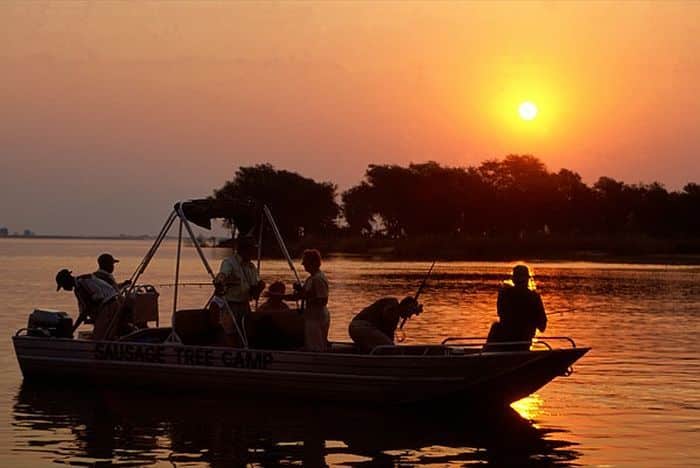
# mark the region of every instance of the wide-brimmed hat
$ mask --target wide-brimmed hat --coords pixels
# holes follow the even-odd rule
[[[285,284],[280,281],[275,281],[269,286],[267,291],[263,294],[267,297],[280,297],[285,295],[286,289]]]

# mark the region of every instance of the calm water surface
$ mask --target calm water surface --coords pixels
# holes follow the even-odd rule
[[[81,273],[93,271],[96,255],[107,250],[122,260],[116,272],[118,281],[130,275],[150,244],[139,241],[40,240],[1,239],[0,244],[0,324],[7,338],[0,340],[0,465],[5,466],[78,465],[253,466],[306,465],[384,466],[489,464],[510,465],[700,466],[700,280],[700,267],[571,263],[533,263],[538,288],[549,312],[564,312],[551,315],[547,335],[568,335],[593,350],[576,365],[573,376],[557,379],[534,395],[513,405],[513,411],[483,415],[474,414],[449,417],[398,411],[377,411],[364,408],[253,401],[177,395],[157,395],[114,389],[77,388],[58,381],[54,388],[24,386],[9,336],[23,325],[34,306],[61,309],[75,315],[75,300],[70,293],[55,291],[54,273],[64,266]],[[512,265],[494,262],[439,262],[423,297],[425,313],[407,323],[407,342],[435,342],[449,336],[485,335],[495,316],[495,294]],[[418,262],[390,262],[335,258],[322,265],[331,283],[331,339],[347,340],[347,325],[354,312],[378,297],[413,293],[429,265]],[[142,281],[157,284],[171,283],[174,270],[174,243],[165,244]],[[187,249],[183,267],[183,281],[199,282],[208,280],[192,249]],[[190,285],[181,289],[181,307],[202,306],[211,289]],[[270,260],[262,265],[265,280],[293,280],[284,263]],[[161,286],[161,322],[168,324],[172,307],[172,287]],[[216,266],[223,252],[213,249],[206,252]]]

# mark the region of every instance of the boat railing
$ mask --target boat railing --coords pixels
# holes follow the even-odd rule
[[[526,341],[487,343],[487,338],[483,336],[476,336],[472,337],[447,337],[438,345],[423,344],[407,345],[385,345],[377,346],[370,351],[370,355],[418,356],[433,356],[458,355],[487,352],[503,351],[541,350],[551,350],[562,348],[564,344],[576,349],[576,344],[572,338],[565,336],[542,336],[534,338],[532,342]]]
[[[444,339],[440,344],[450,347],[473,348],[481,348],[486,344],[487,338],[480,335],[480,337],[449,337]],[[538,336],[532,340],[531,346],[543,348],[550,350],[560,346],[553,346],[551,342],[555,345],[562,343],[568,343],[571,348],[576,348],[576,343],[571,337],[565,336]],[[521,346],[531,344],[527,341],[515,341],[513,342],[501,342],[493,343],[494,345],[506,347],[509,346]]]
[[[441,345],[433,345],[420,344],[416,345],[382,345],[374,347],[369,354],[372,355],[399,355],[422,356],[444,355],[449,353],[448,347]]]

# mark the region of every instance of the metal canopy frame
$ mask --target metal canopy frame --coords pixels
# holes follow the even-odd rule
[[[204,201],[180,201],[175,204],[173,211],[168,216],[164,224],[150,248],[130,278],[131,283],[125,293],[131,293],[136,287],[138,280],[145,271],[172,227],[176,220],[179,220],[178,229],[173,305],[171,321],[172,325],[172,331],[167,341],[180,343],[182,342],[175,329],[174,319],[177,310],[181,256],[182,250],[183,226],[199,257],[205,269],[213,282],[216,276],[203,251],[197,240],[183,207],[187,204],[192,204]],[[258,226],[258,249],[257,268],[259,273],[261,268],[262,240],[263,226],[266,219],[272,229],[279,247],[296,279],[299,283],[300,278],[287,249],[284,241],[270,210],[266,205],[262,205],[262,211]],[[224,300],[226,310],[230,314],[239,336],[245,348],[249,348],[244,326],[240,327],[227,302]],[[224,214],[219,211],[209,217],[225,218]],[[213,293],[204,307],[208,307],[214,297]],[[255,229],[255,225],[250,230],[251,234]],[[207,228],[199,223],[200,227]]]

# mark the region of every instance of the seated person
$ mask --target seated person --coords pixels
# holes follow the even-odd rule
[[[289,306],[284,302],[286,289],[284,283],[280,281],[274,281],[269,287],[267,291],[262,295],[268,298],[265,302],[258,307],[256,312],[260,313],[277,311],[281,310],[286,311],[290,310]]]
[[[353,318],[349,326],[349,332],[350,336],[359,349],[364,352],[370,352],[374,347],[384,345],[394,345],[394,335],[400,319],[408,319],[411,315],[422,313],[422,307],[412,296],[407,296],[400,302],[394,297],[380,299],[364,309]]]
[[[268,299],[257,308],[256,312],[250,314],[246,324],[246,331],[250,346],[254,348],[273,349],[300,349],[304,344],[304,317],[296,310],[292,310],[283,300],[294,300],[293,295],[285,295],[286,289],[284,283],[277,281],[270,285],[268,291],[264,294]]]
[[[529,350],[531,343],[537,331],[544,332],[547,324],[547,319],[541,297],[536,291],[529,289],[530,277],[529,268],[525,265],[518,265],[513,268],[512,280],[513,285],[505,285],[499,292],[497,302],[497,313],[499,317],[499,321],[493,324],[488,336],[486,349],[491,351],[496,350],[512,351],[517,350]],[[499,342],[520,342],[517,344],[492,345]]]

